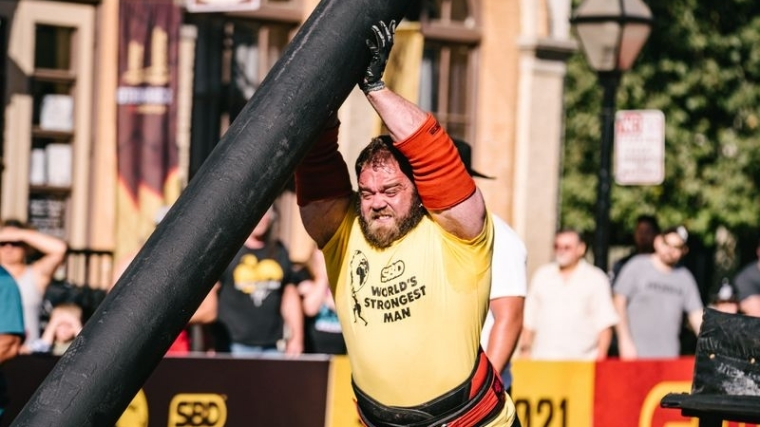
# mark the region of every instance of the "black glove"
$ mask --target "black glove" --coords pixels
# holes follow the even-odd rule
[[[372,30],[374,35],[374,39],[366,39],[366,43],[371,53],[371,58],[369,63],[359,84],[360,89],[366,94],[372,91],[379,90],[385,87],[382,77],[393,45],[396,26],[395,20],[390,20],[390,26],[381,21],[379,25],[373,25]]]

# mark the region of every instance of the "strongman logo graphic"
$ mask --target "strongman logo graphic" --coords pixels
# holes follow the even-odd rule
[[[361,316],[361,306],[357,298],[357,292],[367,283],[369,272],[369,262],[365,255],[357,249],[353,254],[349,265],[350,269],[350,277],[351,293],[354,303],[353,311],[354,317],[354,324],[359,318],[363,321],[366,327],[367,321]]]
[[[284,273],[281,266],[275,261],[270,259],[266,259],[259,261],[254,255],[248,254],[242,257],[233,272],[234,285],[236,289],[249,295],[255,306],[261,306],[263,302],[271,292],[280,288]]]

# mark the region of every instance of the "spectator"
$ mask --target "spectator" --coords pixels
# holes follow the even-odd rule
[[[51,313],[50,319],[41,337],[31,342],[29,346],[32,353],[47,353],[58,356],[63,354],[68,348],[75,338],[82,331],[82,309],[78,305],[70,303],[63,303],[54,307]]]
[[[614,287],[614,303],[620,317],[617,333],[620,358],[627,360],[642,358],[674,358],[680,355],[680,334],[684,311],[695,334],[699,333],[702,320],[703,306],[697,284],[692,274],[678,263],[687,252],[688,233],[685,227],[679,226],[665,230],[655,238],[654,244],[655,252],[649,255],[639,255],[630,260],[622,269]]]
[[[522,328],[524,303],[527,290],[527,275],[526,271],[527,255],[525,245],[512,228],[497,215],[492,214],[494,226],[494,244],[492,260],[491,285],[489,309],[481,335],[481,344],[496,371],[500,372],[505,389],[511,395],[512,378],[510,361],[515,350]],[[465,141],[454,138],[453,140],[468,174],[473,177],[488,179],[492,178],[474,170],[471,164],[471,147]]]
[[[610,279],[614,287],[616,278],[623,266],[632,258],[637,255],[646,254],[650,254],[654,252],[654,247],[653,245],[655,237],[661,232],[656,216],[643,214],[637,217],[633,234],[634,246],[633,250],[626,256],[616,261],[613,265],[610,274]]]
[[[583,259],[587,248],[579,232],[571,229],[562,229],[555,234],[555,262],[540,267],[533,275],[526,299],[524,326],[520,350],[521,356],[539,360],[601,360],[606,359],[612,333],[612,327],[619,321],[613,305],[608,277],[603,271]]]
[[[245,355],[283,352],[289,355],[297,355],[303,352],[303,315],[300,296],[292,278],[292,267],[287,250],[281,242],[271,239],[270,230],[277,217],[274,210],[271,206],[263,216],[221,277],[221,287],[219,293],[219,313],[220,332],[227,335],[218,337],[218,351],[229,351],[234,355]],[[229,341],[229,348],[225,345],[225,341]]]
[[[736,288],[741,312],[750,316],[760,317],[760,241],[757,242],[756,253],[758,259],[748,264],[735,276],[734,281]]]
[[[724,278],[718,288],[717,292],[713,293],[709,300],[709,307],[719,311],[734,314],[739,313],[739,303],[736,291],[727,278]]]
[[[17,220],[11,219],[5,221],[0,229],[0,265],[6,269],[16,281],[21,295],[24,312],[24,322],[26,329],[26,336],[25,345],[40,337],[40,318],[43,296],[56,270],[64,260],[67,250],[67,244],[59,238],[34,230]],[[32,262],[27,264],[28,259],[35,251],[39,253],[39,258]]]
[[[494,225],[494,246],[492,260],[492,272],[489,311],[483,326],[481,337],[481,344],[497,372],[500,372],[507,393],[511,395],[512,382],[511,363],[523,325],[525,296],[527,291],[527,275],[526,271],[527,255],[525,245],[513,229],[494,213],[492,217]]]
[[[24,319],[20,293],[18,287],[10,274],[4,268],[0,267],[0,366],[6,361],[16,357],[20,350],[21,344],[24,338]],[[0,421],[2,421],[3,414],[6,403],[6,385],[2,370],[0,370]]]
[[[217,283],[203,300],[188,322],[189,327],[212,324],[217,318],[218,294],[219,286]],[[168,350],[166,354],[172,356],[177,356],[186,355],[190,352],[192,347],[204,347],[201,345],[194,345],[189,334],[188,328],[184,328],[179,334]],[[138,249],[122,258],[114,267],[111,285],[108,290],[112,288],[140,251]],[[156,213],[154,221],[156,226],[162,221],[169,209],[168,205],[160,208]]]
[[[338,354],[346,354],[345,342],[343,338],[341,326],[335,310],[335,303],[329,285],[323,253],[317,248],[313,253],[305,272],[308,273],[308,277],[298,282],[298,289],[302,299],[302,307],[305,315],[304,334],[305,344],[303,350],[307,353]]]

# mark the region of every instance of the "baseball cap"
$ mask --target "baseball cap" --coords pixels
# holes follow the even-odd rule
[[[459,153],[461,159],[467,171],[472,177],[476,177],[488,179],[494,179],[494,177],[488,176],[477,171],[472,168],[471,155],[472,157],[470,145],[466,142],[460,139],[452,138],[452,142],[453,141]]]
[[[717,289],[710,298],[713,303],[724,302],[738,302],[737,292],[734,286],[730,282],[727,278],[723,278],[721,285]]]
[[[685,245],[688,242],[689,234],[685,226],[681,225],[677,225],[679,226],[675,226],[665,229],[660,235],[665,236],[671,234],[676,234],[682,241]]]

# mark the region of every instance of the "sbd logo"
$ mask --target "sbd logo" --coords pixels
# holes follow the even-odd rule
[[[215,394],[178,394],[173,397],[170,403],[169,414],[168,427],[220,427],[225,425],[227,417],[227,409],[225,401],[221,395]]]

